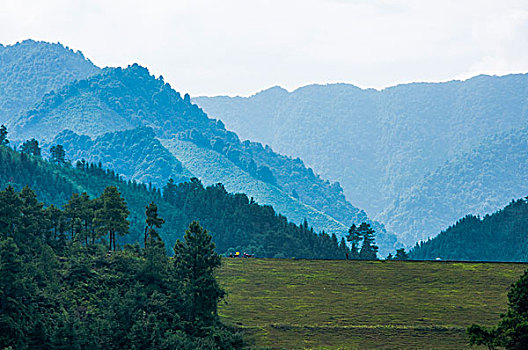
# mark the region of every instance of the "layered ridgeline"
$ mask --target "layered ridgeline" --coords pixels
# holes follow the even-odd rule
[[[130,177],[160,185],[166,182],[169,174],[177,180],[197,176],[207,185],[222,182],[230,192],[244,192],[263,204],[269,204],[295,222],[300,222],[305,219],[319,231],[323,230],[343,236],[349,225],[369,220],[364,212],[347,202],[339,184],[325,181],[304,165],[303,161],[277,154],[270,148],[249,141],[241,142],[235,133],[227,131],[221,122],[211,119],[198,107],[192,104],[188,95],[182,97],[160,78],[152,77],[145,68],[134,65],[126,69],[108,68],[87,79],[71,83],[58,90],[51,92],[27,111],[8,124],[13,139],[22,140],[33,137],[47,144],[57,141],[68,143],[67,151],[70,159],[84,158],[89,161],[98,162]],[[396,242],[395,235],[387,235],[379,223],[372,223],[378,233],[377,241],[383,254],[393,249]],[[137,135],[146,131],[145,127],[151,130],[145,141]],[[113,142],[119,146],[112,147]]]
[[[394,228],[398,232],[408,232],[408,236],[417,240],[424,237],[415,234],[411,228],[418,222],[422,225],[430,228],[429,234],[438,233],[469,213],[482,216],[493,212],[509,203],[513,199],[528,196],[528,129],[522,128],[492,136],[486,139],[480,145],[469,152],[456,156],[433,171],[425,175],[423,179],[402,194],[380,215],[390,227]],[[515,247],[517,241],[505,241]]]
[[[491,186],[480,186],[484,192],[466,192],[463,200],[457,195],[458,189],[454,185],[459,177],[470,178],[461,173],[453,172],[450,177],[439,178],[440,184],[434,185],[443,192],[434,192],[418,187],[427,182],[429,174],[440,170],[446,161],[455,161],[464,154],[473,153],[475,158],[485,157],[476,153],[480,144],[493,135],[524,127],[528,117],[528,75],[519,74],[500,77],[480,76],[464,81],[454,81],[443,83],[416,83],[396,86],[379,91],[372,89],[362,89],[348,84],[310,85],[291,92],[275,87],[247,98],[237,97],[201,97],[193,100],[210,115],[223,121],[228,129],[236,132],[242,137],[267,144],[277,151],[295,157],[300,157],[324,177],[342,183],[347,198],[381,221],[387,220],[387,230],[396,232],[407,244],[437,234],[440,227],[446,227],[484,203],[500,204],[495,210],[506,204],[493,198],[499,193],[501,197],[514,198],[519,194],[502,185],[502,171],[498,169],[487,170],[493,177],[484,181]],[[495,165],[482,163],[474,170],[475,174]],[[445,204],[431,209],[426,204],[435,200]],[[501,149],[502,156],[508,156],[508,149]],[[470,181],[481,181],[477,176]],[[430,220],[431,216],[439,220]]]
[[[519,261],[524,262],[528,261],[528,244],[526,227],[528,227],[528,203],[526,199],[519,199],[512,202],[502,209],[490,215],[485,215],[483,218],[471,215],[466,216],[434,238],[416,245],[410,252],[410,258],[415,259],[433,260],[439,258],[445,260],[494,261]]]
[[[15,118],[23,111],[38,101],[47,93],[60,88],[70,82],[84,78],[100,70],[82,55],[80,51],[75,52],[59,44],[54,44],[27,40],[10,46],[4,46],[0,44],[0,123],[6,123]]]
[[[157,204],[159,213],[166,221],[159,233],[169,249],[177,239],[181,239],[186,228],[190,222],[197,220],[212,233],[218,253],[243,251],[265,257],[334,258],[344,258],[349,249],[334,236],[318,235],[306,224],[299,226],[288,222],[286,218],[277,214],[271,206],[261,206],[243,194],[229,194],[221,184],[206,187],[196,178],[180,184],[171,183],[164,187],[163,196],[159,190],[134,181],[125,181],[112,170],[105,170],[96,165],[79,162],[76,167],[66,164],[53,164],[36,157],[19,153],[0,145],[0,189],[10,185],[19,191],[28,184],[37,194],[38,198],[47,205],[53,204],[60,208],[72,198],[72,194],[86,192],[90,198],[99,197],[106,186],[116,186],[128,204],[130,227],[130,234],[124,237],[117,237],[117,242],[121,245],[128,243],[143,242],[145,223],[145,207],[152,202]],[[65,226],[66,231],[70,234],[70,226]]]

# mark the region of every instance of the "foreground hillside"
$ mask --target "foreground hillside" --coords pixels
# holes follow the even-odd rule
[[[483,214],[476,211],[485,204],[487,211],[497,210],[511,199],[519,197],[518,189],[528,190],[525,182],[519,181],[514,188],[504,181],[504,177],[522,178],[522,168],[503,168],[504,162],[489,162],[486,145],[491,137],[526,127],[528,120],[528,103],[525,97],[528,91],[528,74],[500,76],[478,76],[465,81],[452,81],[444,83],[410,83],[380,90],[363,89],[347,84],[309,85],[290,92],[277,87],[266,90],[248,98],[234,97],[201,97],[193,100],[210,115],[223,121],[228,129],[237,132],[241,137],[264,143],[281,153],[301,158],[318,173],[332,181],[340,181],[348,200],[365,210],[372,217],[384,223],[389,231],[396,232],[404,243],[413,244],[417,239],[426,239],[439,233],[440,229],[451,224],[458,218],[470,213]],[[463,157],[472,159],[471,167],[454,167],[439,169],[447,162],[458,163]],[[508,157],[514,152],[494,141],[499,159]],[[432,185],[426,177],[445,172],[450,174],[434,179],[438,182]],[[526,151],[515,156],[519,162],[527,163]],[[444,203],[431,208],[430,203]]]
[[[524,264],[481,263],[411,262],[370,262],[246,259],[225,259],[217,278],[228,293],[226,303],[221,303],[219,312],[224,321],[243,328],[254,340],[258,346],[268,346],[274,348],[355,349],[468,349],[465,329],[473,323],[491,325],[497,323],[500,314],[506,311],[506,295],[510,285],[515,282],[528,266]]]

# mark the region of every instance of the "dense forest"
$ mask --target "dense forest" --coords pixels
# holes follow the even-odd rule
[[[437,258],[448,260],[493,261],[528,261],[528,244],[526,228],[528,227],[528,199],[519,199],[512,202],[504,208],[490,215],[486,215],[482,218],[471,215],[466,216],[434,238],[418,243],[410,252],[410,258],[415,259],[433,260]]]
[[[525,128],[528,121],[528,74],[513,74],[504,76],[479,76],[463,81],[451,81],[443,83],[410,83],[378,90],[361,88],[348,84],[308,85],[289,92],[277,86],[248,97],[201,97],[192,99],[211,116],[224,122],[227,129],[235,131],[241,137],[266,144],[282,154],[300,158],[324,178],[341,183],[348,200],[365,210],[370,217],[385,224],[388,231],[397,233],[400,240],[408,245],[413,245],[417,239],[427,239],[468,213],[481,214],[501,209],[512,198],[520,198],[528,193],[528,182],[520,180],[526,172],[502,160],[516,158],[519,164],[526,164],[525,152],[510,151],[506,143],[497,142],[508,132]],[[500,162],[491,161],[486,145],[492,137],[498,138],[492,144],[499,147],[491,150]],[[460,163],[465,158],[472,158],[471,164]],[[440,169],[447,162],[452,162],[447,169]]]
[[[125,237],[117,237],[118,245],[143,241],[143,214],[145,206],[151,202],[155,202],[163,213],[166,223],[159,234],[170,248],[181,235],[189,223],[196,220],[208,228],[213,236],[219,253],[227,253],[237,251],[247,252],[262,257],[331,258],[344,259],[348,250],[343,240],[325,233],[318,234],[306,223],[299,225],[289,222],[286,217],[277,214],[271,206],[262,206],[244,194],[231,194],[220,184],[205,187],[198,179],[192,178],[189,182],[177,183],[171,180],[164,186],[163,190],[130,180],[126,181],[112,170],[105,170],[99,165],[79,161],[73,167],[62,158],[52,158],[52,162],[45,161],[40,157],[29,154],[16,152],[8,147],[0,146],[0,186],[4,187],[10,185],[19,191],[27,185],[34,189],[40,199],[47,205],[63,206],[75,199],[74,194],[85,194],[88,199],[98,197],[107,186],[115,186],[127,201],[130,214],[130,233]]]
[[[169,142],[179,142],[178,146],[190,145],[197,154],[185,154],[185,163],[176,152],[176,146],[166,148],[187,168],[186,162],[199,163],[203,152],[214,152],[223,160],[214,165],[221,168],[208,169],[211,179],[206,185],[223,182],[230,191],[241,191],[257,198],[263,203],[279,207],[281,212],[299,222],[297,212],[310,210],[312,217],[318,216],[318,220],[309,220],[318,230],[324,230],[344,236],[347,227],[353,223],[370,222],[379,234],[380,250],[393,250],[396,243],[396,236],[387,234],[381,224],[369,220],[365,213],[349,203],[344,196],[340,185],[320,178],[298,158],[294,159],[276,153],[270,148],[257,143],[246,141],[242,142],[235,133],[226,130],[222,122],[210,118],[197,106],[191,103],[189,96],[178,93],[160,77],[156,79],[143,67],[132,65],[126,69],[118,68],[106,68],[83,80],[75,81],[55,89],[40,99],[34,99],[34,104],[9,122],[12,138],[18,142],[33,137],[46,144],[53,143],[53,138],[62,131],[70,130],[81,136],[88,136],[93,139],[104,134],[136,128],[148,127],[152,129],[156,138],[165,146]],[[166,174],[148,170],[149,163],[134,163],[132,175],[150,174],[149,182],[158,184],[167,182]],[[153,152],[141,158],[157,159],[158,149],[164,159],[166,151],[141,143],[142,153]],[[12,70],[20,70],[22,80],[32,62],[20,54],[22,62],[12,66]],[[18,45],[20,50],[29,45],[32,52],[49,44],[32,42]],[[242,173],[240,177],[233,179],[228,168],[235,165]],[[96,151],[92,157],[93,148],[83,151],[92,163],[100,154]],[[137,139],[131,138],[124,143],[126,149],[136,147]],[[102,162],[104,166],[125,174],[125,169],[118,169],[116,164]],[[71,65],[66,67],[79,72],[85,70]],[[114,154],[108,154],[106,160],[114,159]],[[38,83],[38,81],[28,80],[24,84]],[[68,152],[81,147],[67,147]],[[243,178],[250,177],[250,186]],[[4,77],[0,76],[0,85]],[[321,215],[329,217],[324,220]]]
[[[144,216],[145,234],[144,247],[126,244],[123,249],[116,249],[115,235],[127,236],[129,227],[127,204],[114,186],[106,187],[101,197],[90,200],[86,194],[72,198],[62,210],[52,205],[45,208],[43,203],[39,202],[34,191],[26,186],[18,194],[10,185],[4,190],[0,192],[0,329],[0,348],[5,349],[232,349],[244,347],[240,334],[220,323],[217,313],[217,304],[225,294],[216,281],[213,272],[222,263],[210,235],[196,222],[191,223],[182,241],[178,240],[174,246],[174,256],[169,258],[166,254],[166,249],[156,230],[164,223],[153,202],[148,206]]]

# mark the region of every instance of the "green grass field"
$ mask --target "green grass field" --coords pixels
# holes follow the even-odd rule
[[[243,329],[249,338],[258,347],[284,349],[462,349],[469,348],[464,330],[473,323],[494,325],[507,307],[507,292],[511,284],[516,281],[528,266],[523,264],[489,263],[413,262],[382,261],[370,262],[260,259],[223,259],[223,265],[218,274],[219,281],[229,294],[220,305],[219,312],[225,322]]]

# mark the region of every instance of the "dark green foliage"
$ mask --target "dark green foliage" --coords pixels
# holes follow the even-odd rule
[[[158,209],[157,205],[152,201],[146,208],[146,213],[145,211],[146,219],[146,223],[144,239],[144,247],[147,247],[147,242],[153,239],[159,239],[159,235],[154,228],[160,228],[165,223],[164,219],[158,216]]]
[[[109,244],[111,249],[116,250],[116,234],[123,236],[128,233],[130,224],[127,218],[130,214],[125,201],[115,186],[107,186],[99,199],[101,203],[100,208],[94,212],[94,224],[96,227],[96,231],[100,234],[109,234]]]
[[[164,199],[173,205],[191,220],[198,220],[212,232],[218,252],[246,251],[260,257],[283,257],[343,259],[349,249],[345,246],[339,247],[339,242],[323,232],[319,236],[309,227],[307,222],[299,226],[288,222],[285,217],[276,214],[271,206],[262,206],[243,194],[229,194],[221,184],[204,187],[198,179],[193,178],[188,182],[176,185],[170,180],[164,190]]]
[[[65,151],[63,146],[59,144],[55,145],[50,148],[51,161],[57,164],[62,164],[66,163],[65,156]]]
[[[162,240],[153,240],[145,250],[137,246],[127,246],[122,250],[109,251],[99,242],[82,245],[74,239],[61,243],[59,238],[48,238],[47,233],[51,230],[59,230],[60,220],[45,221],[51,217],[27,186],[19,193],[14,194],[20,198],[20,202],[10,202],[21,208],[16,219],[15,238],[0,236],[0,348],[30,349],[239,349],[244,345],[239,334],[224,326],[216,315],[217,303],[224,294],[216,282],[212,272],[219,266],[220,258],[214,251],[214,245],[206,231],[191,225],[190,230],[198,235],[186,237],[185,246],[172,258],[168,258]],[[126,206],[115,187],[107,187],[99,199],[102,204],[96,212],[95,221],[109,232],[118,233],[128,229],[123,217]],[[73,214],[64,215],[83,219],[81,195],[72,199],[66,210]],[[0,191],[3,198],[7,197],[10,190]],[[180,261],[187,257],[186,252],[192,255],[190,260]]]
[[[207,230],[203,229],[198,222],[193,221],[185,233],[183,241],[177,240],[174,246],[174,258],[175,268],[184,286],[183,291],[183,304],[185,308],[184,318],[189,322],[190,330],[198,334],[204,332],[206,325],[218,320],[217,309],[217,305],[219,300],[224,297],[225,293],[220,287],[217,282],[214,275],[215,270],[222,264],[220,258],[215,252],[215,245],[212,241],[212,236],[208,234]]]
[[[395,255],[393,260],[409,260],[409,255],[405,250],[404,248],[401,248],[396,250],[396,255]]]
[[[178,182],[187,181],[191,174],[184,169],[180,161],[165,148],[155,136],[153,130],[149,128],[138,128],[101,135],[93,140],[86,136],[80,136],[68,130],[61,133],[52,142],[62,144],[66,151],[67,158],[76,161],[95,163],[101,162],[105,167],[119,172],[123,177],[145,183],[151,183],[160,189],[166,183],[167,179],[172,178]]]
[[[470,215],[466,216],[434,238],[427,241],[418,243],[409,253],[412,259],[419,259],[432,260],[439,258],[446,260],[505,261],[528,261],[528,243],[526,229],[528,225],[528,204],[526,199],[520,199],[512,202],[503,209],[481,218]]]
[[[355,224],[353,224],[350,228],[348,232],[347,239],[350,243],[351,256],[351,259],[359,259],[359,253],[360,243],[362,239],[362,238],[358,233],[357,228]]]
[[[357,227],[354,225],[351,226],[348,232],[347,239],[351,245],[349,258],[355,260],[355,259],[366,260],[376,260],[377,258],[378,247],[375,244],[375,232],[368,223],[363,222]],[[341,245],[345,245],[343,241]]]
[[[32,138],[31,140],[28,140],[23,143],[20,148],[20,151],[23,153],[36,156],[40,156],[41,154],[41,149],[40,149],[38,141],[36,139]]]
[[[198,220],[209,229],[215,240],[217,252],[224,254],[234,251],[248,252],[261,257],[286,257],[344,259],[348,248],[325,233],[318,235],[306,224],[298,226],[289,222],[285,217],[277,214],[272,207],[260,205],[243,194],[230,194],[220,185],[205,187],[197,180],[179,184],[169,181],[163,195],[156,189],[149,190],[146,185],[131,181],[124,181],[113,171],[104,170],[97,165],[80,162],[78,167],[57,166],[46,161],[15,152],[8,148],[1,148],[0,153],[0,184],[3,188],[10,184],[17,190],[21,190],[23,186],[30,185],[36,192],[41,200],[48,205],[54,204],[55,209],[46,209],[49,218],[54,224],[47,234],[62,242],[71,237],[72,227],[74,240],[85,244],[99,237],[90,220],[90,209],[85,217],[86,206],[78,204],[72,206],[78,209],[69,209],[68,201],[81,202],[91,205],[94,211],[101,207],[101,202],[89,199],[100,196],[106,186],[115,186],[128,204],[130,228],[130,234],[125,237],[116,237],[115,244],[123,246],[128,243],[144,242],[145,222],[145,206],[154,201],[166,222],[163,228],[155,231],[167,242],[168,247],[172,246],[191,221]],[[0,232],[6,236],[12,235],[13,223],[8,215],[4,222],[0,221]],[[0,195],[0,200],[8,201],[17,201],[11,190],[11,195]],[[66,204],[64,216],[58,213],[57,209]]]
[[[8,133],[7,128],[3,123],[0,127],[0,146],[4,146],[8,144],[9,142],[9,140],[7,138]]]
[[[507,313],[501,316],[501,320],[497,326],[487,329],[478,325],[473,325],[467,329],[469,337],[470,344],[485,345],[490,349],[494,349],[498,347],[503,347],[508,350],[523,350],[528,348],[528,271],[526,271],[517,282],[513,284],[508,294],[508,309]]]
[[[375,244],[375,232],[368,223],[363,223],[358,227],[357,232],[358,234],[363,240],[361,248],[359,252],[359,259],[364,260],[376,260],[377,258],[378,247]]]

